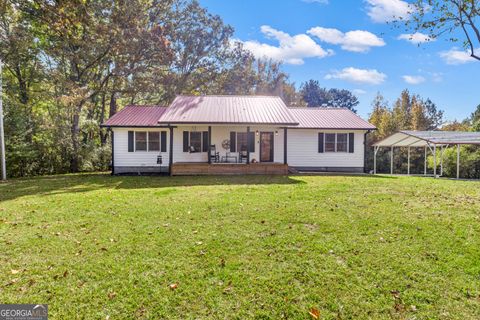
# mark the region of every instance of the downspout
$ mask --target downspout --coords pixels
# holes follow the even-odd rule
[[[364,169],[364,173],[368,173],[367,168],[367,136],[371,131],[372,130],[367,130],[364,134]]]

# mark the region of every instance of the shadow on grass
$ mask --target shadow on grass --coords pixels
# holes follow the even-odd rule
[[[69,193],[79,193],[92,191],[106,188],[117,189],[136,189],[159,188],[207,186],[250,185],[282,185],[305,184],[305,182],[290,176],[257,176],[253,175],[235,176],[178,176],[174,177],[166,176],[112,176],[106,173],[102,174],[94,173],[96,174],[73,174],[27,178],[13,179],[4,183],[0,183],[0,202],[31,195],[49,195]]]
[[[357,177],[385,179],[397,179],[400,177],[398,176],[393,176],[386,173],[384,174],[380,173],[375,175],[373,174],[358,173],[328,172],[301,172],[297,173],[291,174],[292,177],[297,176],[315,176],[336,177]]]

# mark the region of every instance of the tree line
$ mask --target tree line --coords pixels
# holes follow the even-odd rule
[[[281,96],[287,105],[314,107],[343,107],[354,111],[359,102],[357,97],[348,90],[321,87],[319,81],[311,80],[301,84],[298,90],[283,70],[280,63],[258,59],[233,40],[233,28],[201,6],[196,0],[78,0],[62,1],[40,0],[0,0],[0,57],[3,63],[6,151],[9,176],[21,176],[86,171],[107,170],[111,159],[109,133],[99,125],[127,104],[145,104],[168,105],[177,94],[261,94]],[[370,121],[380,129],[370,137],[376,139],[398,129],[438,129],[443,115],[430,100],[404,92],[391,109],[379,95],[375,101]],[[469,130],[475,128],[466,121],[454,125]]]

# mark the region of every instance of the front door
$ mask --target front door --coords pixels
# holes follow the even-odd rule
[[[273,132],[261,132],[260,135],[260,162],[273,162],[274,140],[274,136]]]

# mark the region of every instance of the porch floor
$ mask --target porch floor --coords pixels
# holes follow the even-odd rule
[[[288,165],[281,163],[252,163],[248,164],[242,163],[186,163],[180,162],[178,163],[173,163],[171,167],[171,174],[174,175],[260,175],[264,174],[269,175],[288,175]]]

